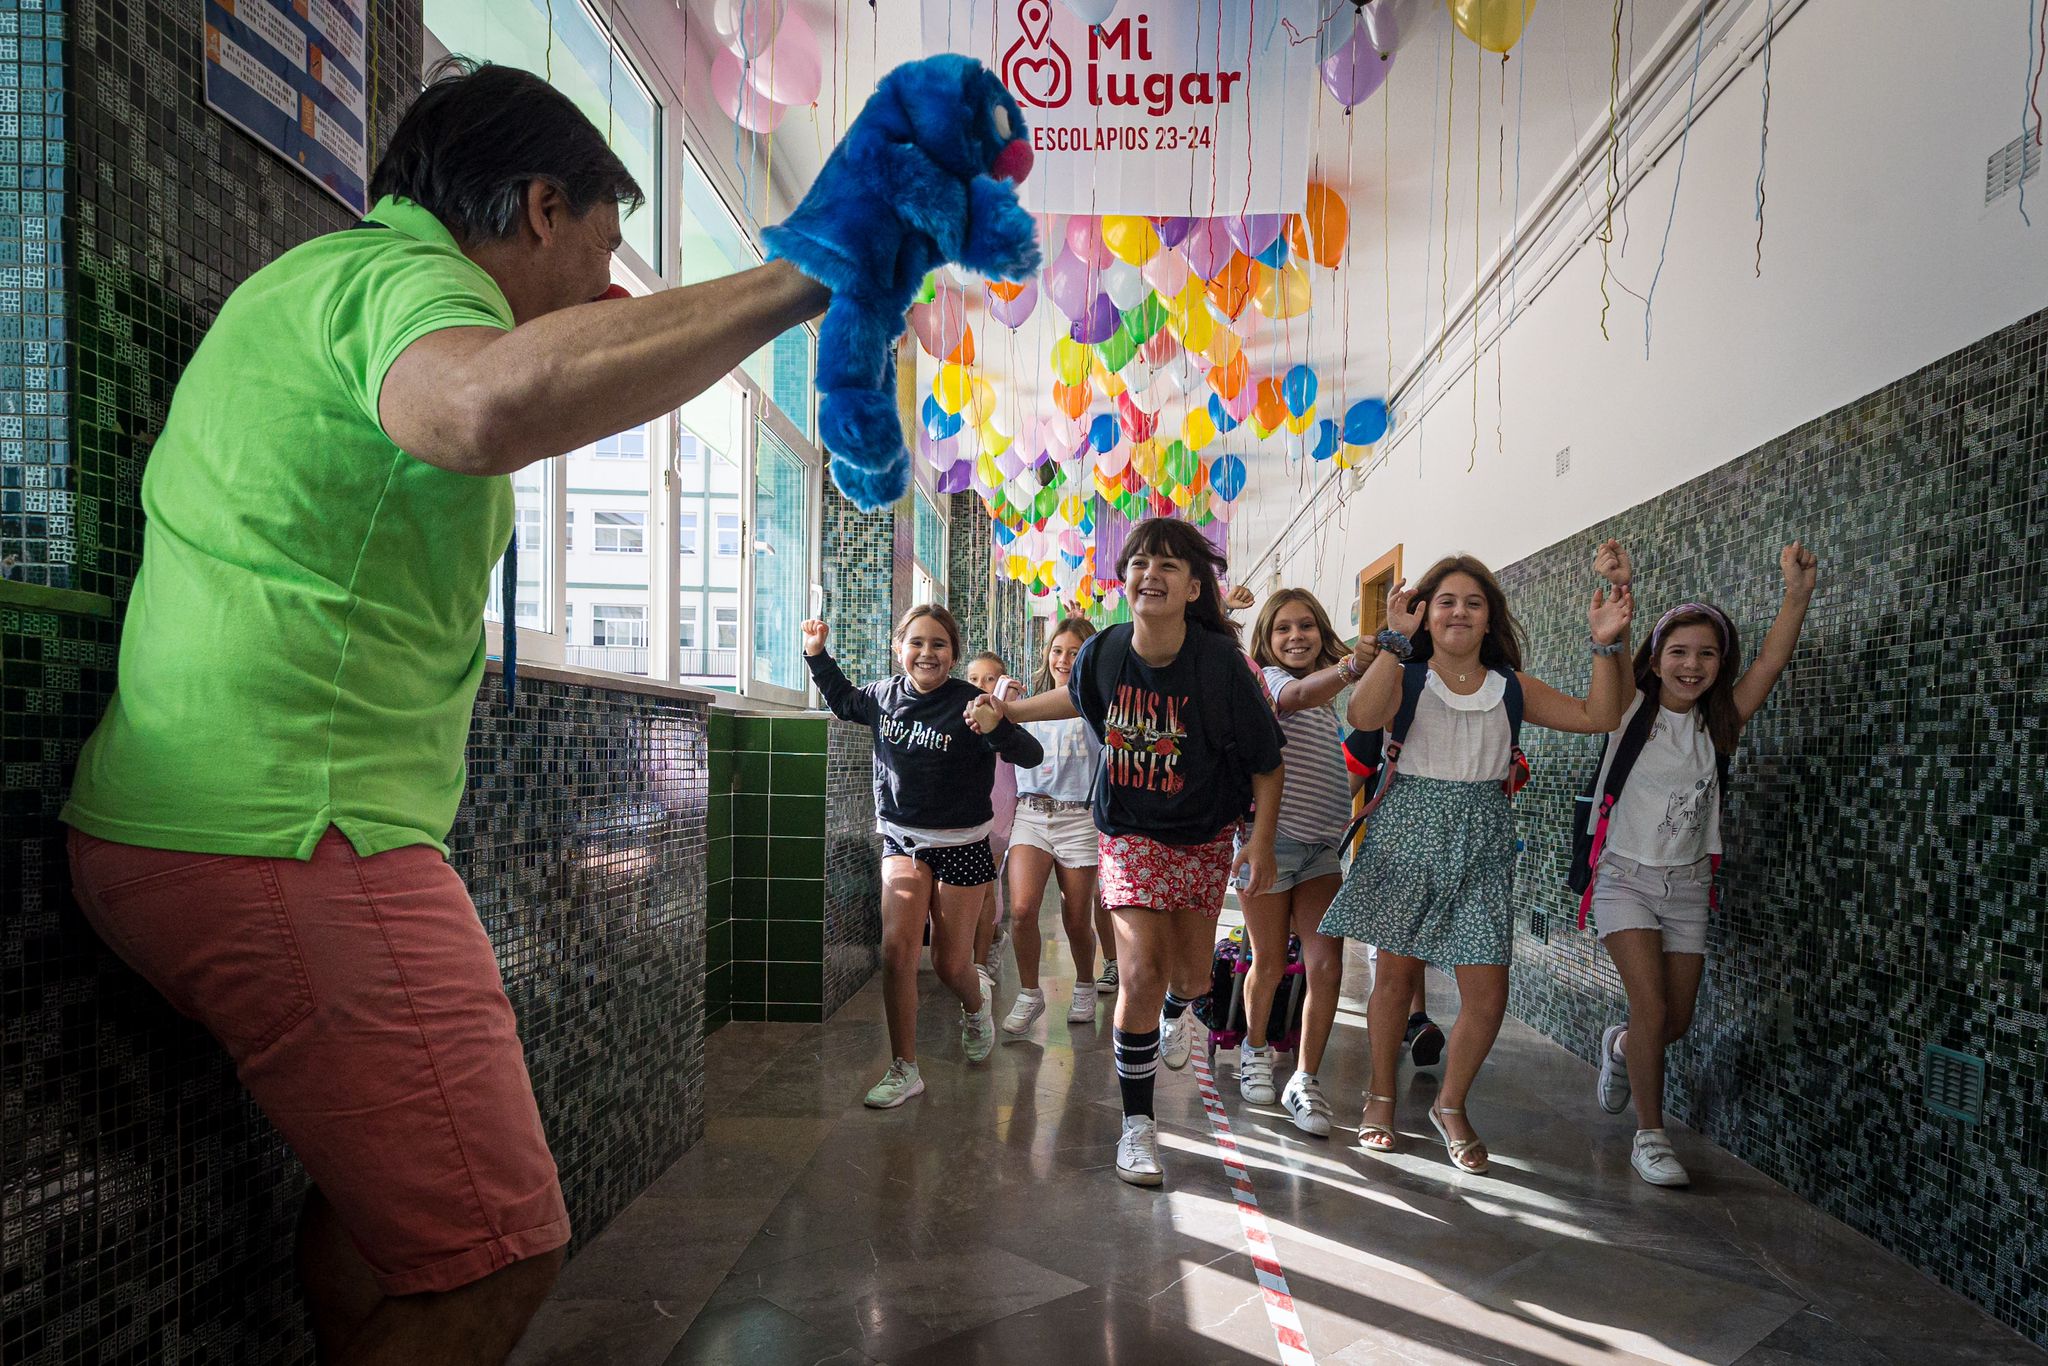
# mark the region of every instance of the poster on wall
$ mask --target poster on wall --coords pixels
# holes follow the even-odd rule
[[[976,57],[1001,77],[1031,124],[1035,166],[1019,195],[1032,212],[1210,216],[1300,211],[1304,209],[1317,93],[1318,0],[1123,0],[1076,4],[1070,0],[922,0],[922,35],[926,52],[953,51]],[[1091,25],[1081,10],[1108,14]]]
[[[349,0],[202,0],[205,34],[204,90],[207,105],[359,214],[367,210],[368,153],[364,14]]]

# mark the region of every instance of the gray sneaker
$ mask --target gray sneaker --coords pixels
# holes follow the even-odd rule
[[[892,1063],[888,1072],[865,1096],[864,1103],[867,1107],[880,1109],[893,1108],[922,1093],[925,1087],[915,1062],[897,1058]]]
[[[990,1000],[985,994],[981,1009],[971,1014],[963,1007],[961,1011],[963,1049],[968,1063],[979,1063],[986,1060],[994,1046],[995,1028]]]
[[[1603,1110],[1611,1114],[1620,1114],[1627,1106],[1630,1095],[1630,1085],[1625,1059],[1616,1053],[1617,1041],[1626,1029],[1626,1025],[1616,1025],[1606,1028],[1601,1041],[1601,1061],[1597,1090],[1598,1102]]]
[[[1096,980],[1096,986],[1100,992],[1113,993],[1119,989],[1119,974],[1117,960],[1111,959],[1105,961],[1104,967]]]

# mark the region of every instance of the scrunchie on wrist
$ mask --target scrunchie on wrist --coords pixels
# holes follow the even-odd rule
[[[1388,628],[1380,631],[1375,637],[1376,643],[1402,661],[1407,661],[1413,656],[1413,644],[1407,634]]]

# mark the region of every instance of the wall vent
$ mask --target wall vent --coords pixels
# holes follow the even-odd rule
[[[1569,472],[1571,465],[1571,450],[1568,446],[1555,453],[1555,477],[1563,477]]]
[[[2021,135],[1987,157],[1985,185],[1985,204],[1989,205],[2014,188],[2024,179],[2031,180],[2037,176],[2041,168],[2043,148],[2029,132]]]
[[[1983,1117],[1986,1065],[1983,1059],[1932,1044],[1926,1046],[1923,1055],[1923,1099],[1930,1109],[1939,1115],[1973,1124],[1981,1122]]]
[[[1549,941],[1547,912],[1539,908],[1531,908],[1529,915],[1529,934],[1539,942],[1547,943]]]

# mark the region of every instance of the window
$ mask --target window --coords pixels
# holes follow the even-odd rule
[[[915,489],[913,516],[913,556],[927,579],[934,586],[932,597],[920,597],[918,601],[943,601],[947,590],[948,525],[930,496],[920,486]]]
[[[678,514],[678,554],[685,556],[693,556],[699,554],[699,514],[695,511],[683,511]]]
[[[686,651],[696,649],[698,640],[699,610],[696,604],[684,604],[681,608],[679,622],[679,646]]]
[[[538,553],[542,550],[543,522],[543,509],[537,504],[516,507],[516,528],[521,554]],[[520,618],[525,619],[524,604],[521,603]]]
[[[564,517],[564,552],[573,552],[574,548],[576,518],[572,508]]]
[[[648,641],[646,610],[644,606],[597,604],[592,607],[591,644],[595,647],[615,649],[645,649]]]
[[[575,612],[573,602],[564,606],[564,639],[566,645],[574,642],[574,630]]]
[[[598,459],[644,461],[647,451],[646,432],[644,428],[635,428],[602,439],[595,443],[594,454]]]
[[[518,627],[543,632],[551,629],[547,601],[552,551],[546,531],[555,501],[555,459],[528,466],[513,475],[514,505],[514,532],[519,550],[515,616]],[[484,616],[488,621],[503,623],[502,558],[492,569]]]
[[[716,519],[716,553],[721,557],[737,557],[740,552],[740,518],[735,514],[717,514]]]
[[[720,651],[737,650],[738,612],[737,607],[717,607],[714,616],[716,633],[715,646]]]
[[[636,512],[599,510],[594,513],[595,530],[594,550],[604,553],[639,554],[644,553],[645,513]]]
[[[801,693],[809,680],[800,656],[800,627],[808,613],[810,504],[811,482],[808,468],[764,422],[756,430],[752,564],[752,679]]]

